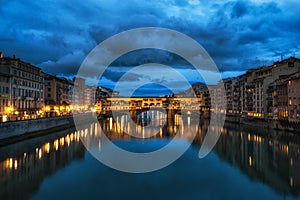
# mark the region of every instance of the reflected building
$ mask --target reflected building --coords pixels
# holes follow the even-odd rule
[[[182,139],[189,139],[196,134],[193,144],[194,148],[200,148],[206,135],[208,128],[213,132],[221,132],[221,135],[214,149],[215,153],[222,159],[231,165],[238,168],[251,179],[264,183],[273,188],[282,195],[289,194],[296,195],[300,195],[300,173],[298,169],[300,165],[300,136],[296,135],[288,134],[278,131],[274,131],[270,135],[270,130],[266,133],[259,129],[247,129],[235,124],[227,124],[223,127],[213,126],[209,127],[209,121],[204,119],[197,121],[192,120],[191,116],[187,115],[183,116],[177,113],[173,113],[170,115],[159,115],[154,111],[150,111],[147,115],[141,114],[142,121],[140,124],[147,126],[152,117],[156,118],[155,126],[159,128],[150,130],[142,126],[132,125],[128,125],[129,116],[121,115],[115,118],[109,118],[100,122],[98,129],[102,129],[104,134],[111,140],[129,139],[136,138],[126,133],[136,131],[137,134],[146,135],[145,139],[168,138],[173,138],[177,135]]]
[[[2,147],[7,149],[0,155],[3,159],[0,163],[0,199],[16,199],[27,198],[38,189],[44,178],[55,172],[59,169],[64,167],[75,159],[83,159],[86,150],[79,140],[79,133],[75,132],[67,134],[64,134],[60,137],[49,140],[41,144],[27,142],[25,151],[8,147]],[[10,151],[10,156],[6,155]]]
[[[113,142],[125,141],[139,138],[141,140],[158,140],[162,138],[171,139],[175,136],[181,140],[188,140],[194,138],[191,148],[198,150],[202,144],[206,135],[208,128],[213,132],[221,132],[221,135],[214,149],[215,154],[235,168],[237,168],[252,180],[266,184],[273,188],[282,195],[300,195],[300,174],[299,170],[300,162],[300,136],[296,135],[288,135],[278,131],[271,134],[266,134],[262,130],[248,129],[244,128],[237,125],[227,124],[223,127],[211,126],[209,120],[202,119],[198,120],[194,120],[192,113],[186,114],[173,112],[165,113],[155,110],[137,114],[134,123],[130,123],[132,116],[122,114],[91,123],[83,123],[79,131],[78,131],[47,140],[39,144],[33,144],[25,151],[10,151],[4,148],[0,153],[0,168],[1,172],[0,187],[0,198],[7,198],[8,194],[13,195],[26,194],[33,193],[39,186],[44,177],[63,167],[75,159],[80,159],[84,157],[85,149],[79,139],[79,136],[86,146],[97,150],[101,150],[104,136]]]
[[[283,133],[278,132],[277,134],[268,135],[264,134],[256,134],[256,132],[262,132],[257,130],[241,130],[237,127],[225,127],[223,130],[218,142],[215,148],[215,152],[223,159],[230,164],[239,168],[244,173],[252,179],[261,181],[269,185],[281,194],[288,194],[299,195],[300,187],[300,174],[298,168],[300,164],[300,137],[296,135],[291,136],[287,136]]]

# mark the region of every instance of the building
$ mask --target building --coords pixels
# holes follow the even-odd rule
[[[44,99],[44,78],[41,69],[29,63],[25,62],[20,59],[14,56],[12,57],[1,57],[0,60],[1,87],[1,117],[3,122],[5,119],[14,120],[19,118],[24,119],[29,119],[34,118],[41,117],[43,113]]]
[[[272,83],[268,86],[267,93],[267,99],[266,97],[267,104],[266,109],[268,113],[268,119],[277,118],[278,116],[278,110],[275,103],[276,88],[276,83],[272,82],[274,83]]]
[[[248,71],[243,77],[244,81],[243,86],[244,91],[242,92],[243,96],[241,98],[243,102],[241,103],[242,107],[242,112],[249,116],[267,119],[267,118],[272,117],[272,113],[274,112],[275,106],[270,102],[274,102],[273,98],[270,94],[270,86],[275,84],[276,80],[283,76],[295,73],[300,71],[300,59],[295,58],[291,56],[290,58],[283,60],[279,62],[276,62],[272,65],[268,66],[264,66],[257,69],[252,69]]]
[[[197,98],[198,100],[198,104],[200,105],[195,105],[199,110],[199,107],[201,111],[209,111],[209,110],[211,106],[211,100],[209,90],[206,84],[202,83],[196,83],[192,85],[193,91],[194,91]]]
[[[97,86],[96,89],[95,96],[96,100],[101,100],[102,98],[113,97],[117,97],[119,94],[119,92],[117,91],[112,90],[112,89],[101,86]]]
[[[112,90],[112,89],[101,86],[97,86],[95,89],[95,109],[97,113],[101,113],[102,111],[104,112],[109,111],[111,106],[111,102],[108,102],[106,99],[110,97],[117,97],[119,94],[119,92],[117,91]],[[133,100],[130,102],[130,106],[133,107],[138,107],[137,103]]]
[[[241,76],[239,76],[234,78],[233,79],[233,86],[232,84],[233,90],[232,107],[232,113],[235,115],[240,115],[242,110],[241,108],[242,102],[242,92],[241,94],[242,88],[242,80]]]
[[[226,94],[226,101],[223,103],[226,104],[226,113],[228,114],[232,114],[233,112],[233,82],[234,78],[226,78],[228,79],[223,79],[223,82]]]
[[[10,76],[6,74],[2,73],[0,73],[0,121],[6,121],[8,120],[8,116],[13,109],[11,102],[10,85]],[[1,68],[0,70],[1,72]]]
[[[85,79],[78,77],[74,77],[73,80],[74,85],[73,88],[72,93],[73,91],[72,100],[73,110],[76,112],[80,112],[95,111],[96,107],[102,107],[101,102],[97,102],[96,100],[97,96],[97,87],[95,86],[90,86],[86,85]]]
[[[288,75],[284,75],[286,76],[280,76],[280,78],[275,81],[275,87],[273,92],[274,102],[274,115],[275,119],[282,119],[287,120],[288,118],[288,90],[287,85],[288,79]]]
[[[255,70],[253,69],[249,69],[245,74],[241,76],[241,82],[240,86],[241,94],[241,111],[243,116],[253,116],[254,106],[254,89],[255,87],[253,83],[254,78],[255,74],[254,73]]]
[[[85,87],[86,89],[85,79],[77,77],[75,78],[74,76],[73,80],[74,86],[73,94],[72,98],[73,108],[75,112],[80,112],[87,109],[85,105]]]
[[[46,73],[43,73],[44,78],[45,82],[45,89],[44,93],[45,107],[46,105],[45,111],[47,114],[47,116],[66,115],[71,113],[71,92],[73,85],[73,83],[65,78],[59,77],[54,76]]]
[[[43,73],[45,82],[45,92],[44,90],[45,97],[44,95],[45,102],[53,102],[57,105],[70,105],[71,101],[70,91],[72,87],[73,83],[65,78],[59,77],[54,76],[49,74]]]
[[[291,122],[300,122],[300,72],[290,75],[287,81],[288,104],[289,120]]]

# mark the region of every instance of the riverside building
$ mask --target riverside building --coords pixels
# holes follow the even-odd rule
[[[3,57],[1,52],[0,62],[1,86],[0,103],[1,121],[21,119],[30,119],[40,117],[43,113],[42,109],[44,105],[44,78],[41,69],[14,56],[12,57]]]

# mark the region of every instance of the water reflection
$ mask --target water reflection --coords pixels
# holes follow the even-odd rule
[[[80,142],[78,132],[67,133],[63,132],[63,133],[53,135],[22,142],[4,147],[1,148],[0,159],[0,199],[27,199],[31,192],[33,192],[38,189],[39,185],[43,179],[74,160],[83,158],[85,150],[84,146]]]
[[[179,114],[165,115],[149,113],[148,117],[136,118],[141,121],[138,128],[127,123],[130,116],[124,116],[120,115],[117,119],[109,118],[103,120],[99,123],[87,124],[78,131],[68,131],[7,146],[0,149],[0,199],[5,199],[26,198],[36,192],[44,178],[49,176],[58,170],[70,164],[71,161],[80,159],[84,161],[85,149],[80,140],[80,138],[84,140],[86,144],[92,145],[101,150],[102,142],[102,138],[104,135],[113,141],[129,141],[133,151],[137,145],[135,141],[148,141],[154,143],[164,138],[173,138],[177,133],[181,139],[188,139],[197,133],[191,148],[198,150],[203,142],[210,121],[200,119],[200,123],[195,123],[192,115],[187,115],[185,119]],[[277,131],[272,131],[264,132],[263,130],[249,129],[235,125],[226,124],[225,127],[211,127],[213,131],[221,130],[221,136],[213,151],[224,161],[256,182],[260,182],[269,186],[282,195],[294,195],[298,196],[300,192],[300,156],[300,136]],[[152,136],[144,139],[137,139],[126,133],[134,131],[138,134]],[[150,120],[155,120],[154,124],[156,125],[156,135],[149,129],[145,129]],[[184,165],[188,166],[190,163],[185,161]],[[196,160],[198,154],[194,154]],[[234,190],[226,192],[235,192]]]
[[[299,195],[300,191],[300,173],[299,169],[300,163],[300,136],[288,133],[272,131],[264,132],[260,130],[246,130],[243,126],[241,131],[238,127],[227,126],[224,130],[215,148],[215,152],[223,159],[240,169],[243,173],[247,174],[250,178],[258,180],[269,185],[281,194],[288,194]]]
[[[211,127],[212,131],[221,130],[221,135],[214,149],[217,154],[221,158],[232,165],[236,167],[252,179],[257,180],[270,186],[281,194],[287,194],[300,195],[300,171],[298,170],[300,165],[300,137],[294,134],[277,131],[271,131],[265,132],[262,130],[248,130],[242,126],[226,124],[224,128],[215,126]],[[193,123],[193,118],[187,115],[185,120],[178,113],[171,116],[159,115],[155,115],[155,119],[143,116],[143,124],[148,124],[147,120],[156,120],[159,131],[155,134],[156,129],[150,130],[149,128],[146,133],[143,126],[136,127],[130,126],[127,121],[128,116],[120,116],[114,121],[112,117],[100,122],[100,124],[93,124],[90,129],[93,133],[93,137],[89,137],[87,144],[91,146],[97,146],[101,150],[101,133],[106,135],[111,140],[127,140],[135,138],[126,133],[135,130],[137,134],[146,135],[151,135],[150,140],[156,140],[160,138],[167,138],[174,137],[177,133],[182,139],[192,137],[195,132],[197,133],[195,140],[194,138],[193,146],[199,149],[203,141],[209,125],[209,120],[201,120],[199,124]],[[161,121],[167,121],[163,125]],[[148,116],[154,115],[151,112]],[[98,132],[92,130],[99,130]]]
[[[101,121],[99,127],[94,127],[99,131],[94,133],[98,137],[101,133],[100,129],[104,132],[109,139],[122,139],[145,138],[161,138],[172,137],[179,133],[182,138],[189,138],[193,137],[194,133],[199,131],[199,127],[196,122],[191,127],[191,123],[199,121],[192,118],[192,116],[187,115],[184,120],[180,114],[172,114],[171,116],[161,112],[157,111],[150,111],[138,115],[136,119],[134,124],[129,122],[130,115],[124,115],[116,116],[116,118],[110,117],[105,120]],[[133,137],[137,135],[139,137]],[[148,125],[151,123],[151,126]],[[95,124],[92,125],[95,126]]]

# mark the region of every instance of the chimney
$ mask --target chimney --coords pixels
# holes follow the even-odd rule
[[[3,58],[3,53],[4,52],[0,51],[0,58]]]

